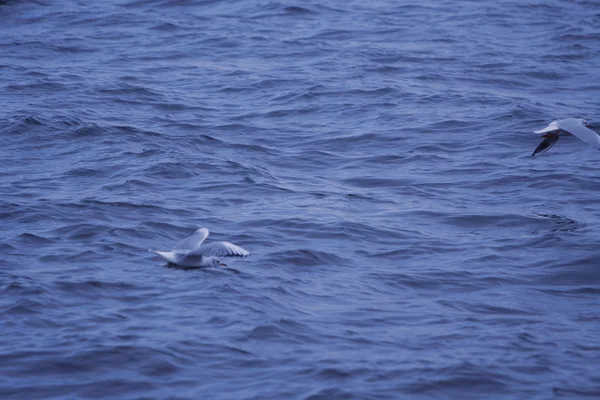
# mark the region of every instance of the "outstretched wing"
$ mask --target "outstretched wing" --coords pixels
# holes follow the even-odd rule
[[[215,256],[220,257],[235,256],[244,257],[249,255],[250,253],[246,250],[241,247],[225,241],[218,242],[213,242],[202,246],[193,253],[198,254],[205,256]]]
[[[572,118],[560,121],[559,122],[560,128],[568,132],[594,147],[595,149],[600,150],[600,136],[594,131],[590,129],[585,126],[583,121],[579,119]]]
[[[178,243],[177,244],[174,249],[174,252],[189,252],[197,250],[202,244],[207,237],[208,237],[209,233],[208,229],[203,227],[195,231],[194,234]]]
[[[559,130],[560,128],[557,121],[553,121],[546,127],[540,130],[536,130],[532,132],[539,134],[542,134]]]
[[[544,152],[551,148],[558,140],[560,135],[556,134],[551,134],[553,135],[549,135],[545,136],[543,140],[534,151],[531,156],[535,156]]]
[[[173,251],[169,252],[158,251],[154,250],[148,250],[155,253],[162,257],[164,260],[168,262],[173,264],[177,264],[184,258],[186,254],[182,253],[178,253]]]

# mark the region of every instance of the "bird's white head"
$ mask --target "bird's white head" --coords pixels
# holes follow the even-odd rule
[[[205,259],[205,263],[203,263],[207,266],[213,267],[224,266],[228,266],[224,263],[221,263],[219,258],[217,257],[206,257]]]
[[[587,121],[585,119],[581,118],[579,118],[579,121],[584,125],[582,126],[586,126],[587,128],[588,124]]]

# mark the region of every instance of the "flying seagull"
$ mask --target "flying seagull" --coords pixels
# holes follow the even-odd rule
[[[203,245],[204,240],[209,236],[209,229],[203,227],[195,231],[192,235],[178,243],[172,251],[162,251],[150,250],[158,255],[171,264],[189,267],[207,267],[226,266],[226,264],[220,262],[219,257],[237,256],[242,257],[248,256],[249,252],[241,247],[225,241],[214,242]]]
[[[542,141],[534,151],[532,154],[534,156],[543,153],[549,149],[558,141],[559,137],[571,134],[593,146],[595,149],[600,150],[600,136],[594,131],[588,128],[587,122],[583,119],[579,118],[566,118],[568,119],[557,120],[552,122],[545,128],[540,130],[534,131],[534,133],[541,134],[544,139]]]

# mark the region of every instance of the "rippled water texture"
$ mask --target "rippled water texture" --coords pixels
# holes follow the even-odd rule
[[[545,155],[530,157],[540,139],[531,133],[557,118],[584,117],[600,132],[600,3],[596,1],[264,1],[112,0],[95,2],[46,0],[28,1],[0,1],[0,252],[0,399],[17,399],[535,399],[600,397],[600,179],[600,153],[574,137],[564,137]],[[228,269],[184,270],[169,268],[147,249],[167,249],[202,225],[211,229],[210,240],[228,240],[250,250],[250,258],[228,260]]]

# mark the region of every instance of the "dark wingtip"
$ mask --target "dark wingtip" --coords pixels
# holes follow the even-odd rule
[[[543,140],[542,141],[537,147],[532,154],[532,156],[534,156],[540,153],[542,153],[548,150],[549,149],[558,141],[559,137],[558,135],[545,135]]]

